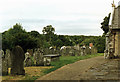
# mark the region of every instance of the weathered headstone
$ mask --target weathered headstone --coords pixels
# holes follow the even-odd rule
[[[85,51],[87,55],[92,53],[89,52],[91,52],[89,47],[87,46],[86,45]]]
[[[47,57],[44,57],[44,61],[43,59],[44,63],[44,66],[50,66],[51,63],[51,59]]]
[[[7,48],[5,56],[7,60],[8,64],[8,67],[11,67],[11,51],[8,49]]]
[[[55,54],[60,54],[60,47],[57,47],[56,50]]]
[[[4,58],[2,58],[2,75],[5,76],[3,75],[8,75],[8,67],[7,60]]]
[[[61,51],[60,49],[60,54],[63,56],[67,55],[66,54],[66,49],[62,49]]]
[[[70,53],[70,48],[66,48],[66,52],[65,55],[68,56],[70,55],[69,51]]]
[[[25,58],[24,65],[27,66],[32,66],[33,62],[31,58],[28,56]]]
[[[49,49],[50,53],[48,54],[54,54],[55,53],[55,49],[53,48],[51,48]]]
[[[43,50],[43,54],[45,55],[50,53],[50,49],[46,48],[44,49]]]
[[[2,57],[2,75],[5,76],[3,75],[8,75],[8,63],[3,50],[2,51],[1,49],[0,54]]]
[[[36,49],[33,55],[34,57],[34,64],[36,64],[38,66],[44,65],[43,58],[44,58],[43,53],[39,48],[37,49]]]
[[[30,52],[26,52],[25,55],[24,65],[27,66],[32,66],[33,62],[32,57],[31,59],[32,56],[28,53]]]
[[[29,56],[33,56],[33,49],[27,49],[27,52],[31,55]]]
[[[14,75],[25,75],[24,65],[24,61],[25,57],[23,49],[19,46],[15,46],[17,47],[13,48],[11,55],[11,74]]]
[[[74,49],[75,56],[80,56],[80,50],[78,50]]]
[[[86,47],[87,46],[82,46],[81,49],[81,56],[87,55],[86,54],[86,49],[85,51]]]
[[[62,46],[60,49],[60,52],[61,56],[65,56],[66,54],[66,46]]]
[[[26,52],[25,54],[25,58],[29,56],[30,57],[31,56],[29,52]]]
[[[80,45],[78,44],[74,46],[74,49],[79,50],[80,50]]]
[[[75,56],[75,50],[72,48],[68,49],[71,50],[69,52],[69,56]]]

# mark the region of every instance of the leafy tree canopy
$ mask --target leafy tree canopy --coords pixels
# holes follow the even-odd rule
[[[54,34],[55,30],[54,26],[53,28],[52,25],[47,25],[47,26],[43,28],[42,32],[44,33],[42,34],[46,34],[48,35],[51,34],[49,35]]]
[[[105,44],[105,37],[97,36],[86,36],[82,35],[78,36],[79,35],[72,36],[64,35],[60,35],[54,34],[55,30],[56,29],[51,26],[53,25],[49,25],[43,28],[43,34],[40,34],[40,33],[36,31],[26,32],[21,25],[17,23],[17,24],[13,26],[13,27],[6,31],[2,33],[2,46],[3,50],[10,49],[11,49],[17,45],[20,45],[24,50],[25,52],[28,49],[41,48],[49,48],[51,46],[56,46],[54,47],[59,48],[63,46],[73,46],[78,44],[82,46],[82,45],[86,44],[85,45],[89,46],[89,43],[93,43],[94,45],[98,50],[98,52],[104,52]]]
[[[109,13],[109,15],[104,18],[102,23],[100,24],[102,25],[101,28],[104,32],[105,35],[109,30],[109,22],[111,13]]]
[[[10,50],[14,48],[14,47],[18,45],[22,47],[24,50],[25,52],[27,48],[28,49],[37,47],[37,45],[36,41],[37,43],[36,39],[35,39],[28,34],[27,33],[20,24],[16,23],[17,24],[12,27],[14,28],[11,28],[7,31],[3,32],[2,37],[2,46],[3,50],[10,49]]]

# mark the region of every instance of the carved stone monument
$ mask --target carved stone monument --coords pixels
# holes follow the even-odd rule
[[[34,64],[36,64],[38,66],[44,65],[44,63],[43,58],[44,60],[43,52],[38,48],[39,49],[35,49],[35,51],[33,55],[34,57]]]
[[[3,50],[0,50],[0,54],[2,57],[2,75],[5,76],[3,75],[8,75],[8,63]]]
[[[7,60],[8,64],[8,67],[11,67],[11,51],[8,49],[7,48],[5,56]]]
[[[81,47],[81,56],[87,55],[86,54],[86,46],[85,45]]]
[[[25,75],[24,65],[24,61],[25,57],[23,49],[19,46],[15,46],[17,47],[13,48],[11,55],[11,74],[14,75]]]
[[[30,52],[26,52],[25,55],[24,66],[32,66],[33,62],[32,57],[31,59],[32,56],[28,53]]]

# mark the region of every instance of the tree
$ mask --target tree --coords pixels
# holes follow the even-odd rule
[[[18,45],[22,47],[24,50],[25,52],[27,49],[36,48],[37,46],[37,42],[38,40],[33,37],[32,37],[25,31],[21,25],[16,23],[16,25],[12,26],[14,27],[9,29],[9,30],[2,33],[2,46],[4,47],[2,47],[4,51],[7,49],[8,49],[12,50],[14,47]]]
[[[53,28],[52,25],[47,25],[49,26],[44,27],[42,31],[44,35],[45,34],[49,35],[54,34],[55,30],[54,26]]]
[[[39,38],[40,37],[40,33],[36,31],[30,31],[32,32],[28,32],[31,36]]]
[[[99,54],[100,53],[104,53],[105,47],[105,37],[103,36],[99,36],[99,37],[95,39],[95,46],[97,49]]]
[[[46,38],[47,42],[49,42],[52,46],[52,41],[51,43],[52,37],[54,37],[55,28],[53,27],[51,26],[53,25],[49,25],[45,27],[44,27],[42,31]]]
[[[73,46],[73,42],[71,41],[70,40],[69,36],[61,35],[59,35],[58,38],[62,41],[62,45],[65,46]]]
[[[27,33],[29,34],[29,35],[34,38],[37,42],[37,47],[42,48],[44,47],[44,44],[47,44],[45,40],[44,36],[37,31],[32,31]]]
[[[104,18],[102,23],[100,24],[102,25],[101,28],[104,32],[104,35],[105,33],[106,35],[109,30],[109,22],[111,13],[110,12],[107,18],[107,16]]]

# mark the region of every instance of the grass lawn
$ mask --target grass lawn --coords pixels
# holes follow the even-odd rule
[[[40,77],[49,73],[65,65],[73,63],[79,60],[81,60],[94,57],[99,56],[103,56],[103,53],[99,53],[97,54],[92,55],[80,56],[61,56],[59,61],[55,61],[51,62],[51,66],[42,66],[34,67],[36,66],[30,67],[25,67],[25,69],[26,75],[24,76],[10,76],[12,75],[4,76],[2,77],[4,81],[5,80],[32,80],[33,81],[37,79],[37,78],[41,78]]]
[[[102,53],[98,53],[96,54],[83,56],[61,56],[59,61],[55,61],[51,62],[51,66],[55,66],[54,67],[49,69],[43,70],[43,73],[46,74],[47,74],[65,65],[73,63],[79,60],[81,60],[94,57],[99,56],[103,56],[105,54]]]

